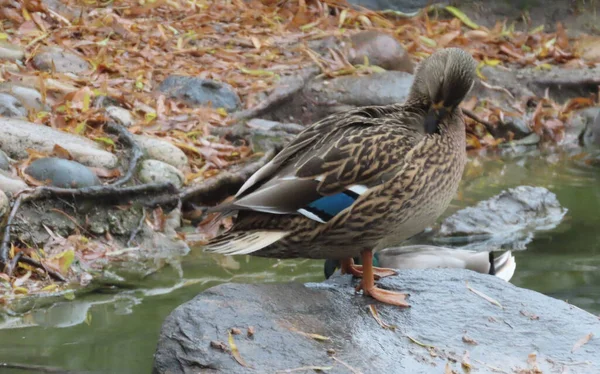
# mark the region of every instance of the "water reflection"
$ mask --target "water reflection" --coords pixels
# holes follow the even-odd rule
[[[0,361],[19,362],[57,366],[75,370],[95,370],[104,373],[148,373],[151,369],[153,355],[161,323],[174,308],[208,288],[224,282],[298,282],[319,281],[323,279],[323,262],[310,260],[284,261],[243,256],[239,257],[208,256],[196,250],[183,259],[183,279],[179,277],[178,272],[166,270],[148,277],[138,289],[128,290],[102,289],[91,295],[71,301],[64,301],[46,309],[33,311],[21,316],[6,316],[0,320]],[[555,193],[560,201],[569,211],[559,226],[548,232],[537,232],[525,251],[514,251],[518,267],[511,282],[565,300],[591,312],[600,314],[600,193],[600,171],[587,156],[581,156],[575,150],[549,154],[535,150],[523,153],[506,150],[502,154],[492,153],[474,159],[468,164],[459,194],[446,215],[494,195],[507,188],[520,185],[543,186]],[[26,373],[6,370],[5,373]]]

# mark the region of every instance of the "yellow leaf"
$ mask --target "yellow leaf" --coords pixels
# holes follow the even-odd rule
[[[240,71],[246,74],[254,76],[273,76],[276,74],[275,73],[270,71],[258,69],[256,70],[251,69],[247,69],[243,67],[240,67]]]
[[[476,73],[478,77],[482,80],[487,80],[487,77],[484,76],[481,70],[482,67],[485,66],[485,62],[484,61],[480,61],[476,69]]]
[[[41,291],[45,292],[49,292],[53,291],[58,288],[58,285],[56,284],[51,284],[47,286],[46,286],[41,289]]]
[[[547,63],[543,63],[536,66],[536,69],[543,70],[550,70],[552,69],[552,65]]]
[[[95,141],[107,144],[108,145],[114,146],[115,144],[113,140],[107,137],[98,137],[94,139]]]
[[[31,17],[29,13],[26,8],[23,7],[22,9],[22,13],[24,18],[26,21],[30,21],[31,19]]]
[[[541,32],[544,30],[544,26],[543,24],[539,26],[534,28],[529,31],[529,34],[533,34]]]
[[[75,299],[75,293],[72,291],[70,291],[66,293],[63,296],[65,299],[71,301]]]
[[[86,112],[89,110],[90,106],[91,97],[90,92],[88,89],[84,94],[83,101],[82,112]]]
[[[66,274],[68,271],[75,257],[75,252],[71,249],[70,249],[50,258],[53,259],[58,260],[58,263],[61,273]]]
[[[13,290],[14,294],[28,294],[29,290],[23,287],[14,287]]]
[[[361,22],[361,23],[363,26],[368,27],[372,27],[372,23],[368,17],[364,15],[361,15],[356,18]]]
[[[83,121],[78,124],[74,130],[75,133],[80,135],[84,133],[86,129],[87,123],[86,125],[86,121]]]
[[[4,40],[8,39],[8,34],[4,33],[0,33],[0,40]]]
[[[340,14],[339,21],[339,27],[341,28],[343,25],[347,17],[348,13],[348,9],[344,9]]]
[[[490,59],[484,58],[485,65],[492,66],[494,66],[493,67],[498,65],[503,61],[496,59]]]
[[[452,6],[446,6],[445,9],[462,22],[467,26],[473,29],[477,29],[480,27],[475,23],[465,14],[457,8]]]
[[[145,122],[148,123],[152,122],[153,120],[157,118],[157,113],[155,112],[147,112],[145,115]]]
[[[217,113],[223,117],[227,117],[228,115],[228,114],[225,108],[221,107],[216,109]]]
[[[437,45],[436,41],[429,38],[421,35],[420,37],[419,35],[420,40],[425,44],[430,47],[431,47],[435,48]]]

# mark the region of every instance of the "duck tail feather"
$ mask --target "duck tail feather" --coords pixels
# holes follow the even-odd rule
[[[208,243],[203,249],[206,252],[217,253],[227,255],[243,255],[252,253],[260,250],[278,241],[288,235],[290,233],[286,231],[245,231],[243,232],[234,232],[228,233]]]
[[[510,250],[497,257],[493,259],[493,266],[495,270],[495,276],[496,276],[508,282],[513,276],[515,272],[516,268],[516,261]]]

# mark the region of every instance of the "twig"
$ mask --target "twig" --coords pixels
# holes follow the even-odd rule
[[[130,148],[129,163],[126,173],[119,179],[109,186],[120,186],[130,181],[132,178],[137,167],[137,163],[143,155],[143,152],[131,133],[123,126],[113,121],[108,121],[106,124],[106,128],[111,132],[118,135],[121,142],[125,143]]]
[[[489,89],[502,92],[507,94],[511,99],[515,99],[511,92],[507,89],[505,87],[499,86],[491,85],[482,80],[482,81],[479,82],[485,87]]]
[[[129,247],[137,235],[142,229],[146,218],[146,212],[144,208],[142,208],[142,216],[137,227],[132,231],[128,240],[126,243],[126,247]]]
[[[19,262],[22,262],[29,265],[37,268],[42,269],[47,272],[48,275],[54,279],[61,282],[66,282],[66,280],[62,275],[55,271],[46,267],[41,263],[33,259],[28,257],[22,256],[19,260]]]
[[[362,374],[362,372],[354,368],[345,362],[338,358],[334,356],[330,357],[335,361],[339,363],[345,367],[351,372],[354,374]]]
[[[276,87],[268,97],[253,108],[236,112],[231,115],[233,122],[236,122],[241,120],[255,118],[262,115],[267,112],[272,108],[280,105],[294,94],[302,89],[308,81],[320,72],[319,68],[314,65],[303,70],[292,79],[287,82]]]
[[[78,374],[89,373],[87,372],[66,370],[62,368],[47,366],[27,364],[16,363],[0,362],[0,368],[17,369],[23,370],[34,371],[40,373],[49,373],[72,374]]]
[[[462,112],[467,116],[475,121],[484,125],[489,133],[493,135],[496,133],[496,129],[494,125],[491,123],[482,119],[478,116],[472,111],[467,109],[462,108]]]
[[[10,262],[7,271],[6,269],[6,274],[10,277],[12,276],[14,269],[15,269],[18,262],[21,258],[23,254],[23,252],[20,252],[16,253]]]
[[[215,177],[208,180],[203,184],[185,189],[179,194],[179,199],[186,201],[201,196],[203,202],[209,200],[216,201],[215,196],[237,189],[257,171],[271,160],[277,153],[277,149],[270,149],[257,161],[244,166],[240,170],[233,172],[228,171],[221,173]]]
[[[63,188],[44,186],[37,188],[23,199],[27,201],[37,200],[49,197],[58,197],[63,196],[87,198],[113,197],[124,198],[131,195],[148,194],[154,194],[164,192],[175,194],[179,191],[170,183],[152,183],[140,185],[123,187],[119,187],[114,185],[106,185],[85,187],[76,189]]]
[[[10,238],[12,223],[20,206],[23,199],[23,195],[19,195],[14,202],[13,206],[6,222],[6,226],[4,228],[4,232],[2,240],[0,247],[0,265],[3,272],[8,262],[9,250]]]

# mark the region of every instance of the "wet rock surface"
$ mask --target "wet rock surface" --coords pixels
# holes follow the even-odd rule
[[[587,122],[584,129],[581,134],[579,138],[581,145],[589,146],[598,147],[600,146],[600,112],[598,112],[593,120]]]
[[[439,229],[434,234],[434,241],[459,245],[465,244],[466,249],[491,249],[501,247],[505,249],[521,249],[532,239],[534,231],[543,230],[549,230],[557,226],[562,220],[567,212],[567,209],[561,206],[555,194],[542,187],[520,186],[505,191],[472,207],[468,207],[457,212],[443,221]]]
[[[203,79],[194,77],[171,75],[164,80],[160,85],[158,89],[170,97],[181,101],[191,106],[205,106],[212,105],[213,108],[224,108],[229,111],[233,111],[241,106],[241,101],[238,95],[230,85],[208,79]]]
[[[65,188],[78,188],[94,186],[101,184],[96,175],[88,168],[79,163],[73,161],[57,158],[44,158],[33,161],[25,170],[25,173],[46,185]]]
[[[118,160],[116,156],[109,152],[103,150],[99,144],[84,137],[53,129],[47,126],[32,123],[20,120],[7,118],[0,118],[0,148],[12,158],[21,159],[28,157],[27,150],[29,148],[40,152],[51,153],[56,144],[67,150],[71,154],[75,160],[87,166],[98,167],[102,167],[110,169],[116,167]]]
[[[496,277],[463,270],[431,269],[427,270],[402,270],[397,277],[384,278],[380,283],[384,288],[410,292],[409,301],[412,307],[408,309],[376,304],[380,317],[385,323],[397,326],[395,331],[382,328],[370,314],[367,307],[373,300],[354,293],[351,276],[335,276],[321,284],[269,284],[257,285],[225,284],[209,289],[173,311],[163,324],[154,361],[154,373],[196,373],[200,371],[227,373],[271,372],[308,366],[333,367],[327,373],[349,373],[348,369],[331,358],[326,351],[333,349],[335,357],[361,372],[368,373],[386,372],[421,373],[443,372],[446,365],[460,372],[463,355],[468,351],[470,362],[475,372],[489,372],[491,366],[509,373],[529,368],[528,355],[536,352],[538,368],[545,373],[559,373],[566,365],[571,373],[589,373],[600,371],[600,340],[594,338],[578,349],[573,349],[577,342],[592,332],[596,337],[600,332],[600,322],[597,317],[568,304],[532,291],[516,287]],[[243,334],[233,336],[240,355],[251,368],[243,368],[229,352],[219,349],[219,341],[228,347],[228,330],[239,328]],[[486,300],[468,289],[466,282],[471,287],[497,301],[501,307]],[[319,334],[329,339],[318,341],[305,334]],[[434,348],[423,347],[411,341],[409,337]],[[253,325],[254,335],[247,337],[247,328]],[[584,366],[569,364],[587,362]]]
[[[182,186],[185,179],[183,173],[173,166],[157,160],[145,160],[140,164],[139,176],[140,180],[145,183],[163,183],[167,182],[172,184],[178,188]]]
[[[62,49],[58,47],[45,47],[40,49],[33,59],[33,63],[37,69],[45,71],[50,71],[54,70],[59,73],[71,73],[76,74],[86,72],[90,69],[89,63],[81,57],[71,52]]]

